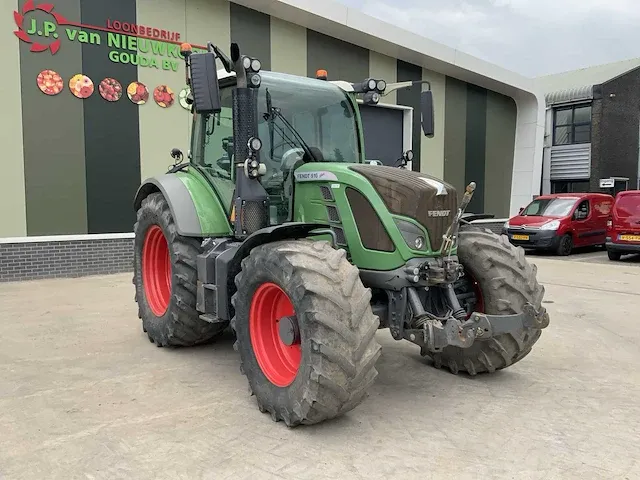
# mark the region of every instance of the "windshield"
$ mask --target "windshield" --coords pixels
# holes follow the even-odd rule
[[[578,198],[569,197],[571,198],[536,199],[526,207],[520,215],[523,216],[538,216],[559,217],[563,217],[568,215],[575,204]]]
[[[290,149],[312,150],[315,161],[338,162],[359,162],[360,154],[356,122],[353,107],[345,92],[333,84],[320,80],[264,71],[258,97],[258,120],[259,136],[263,143],[262,151],[273,160],[281,159]]]

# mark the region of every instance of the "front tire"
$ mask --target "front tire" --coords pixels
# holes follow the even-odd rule
[[[134,227],[134,274],[133,281],[136,292],[135,299],[138,304],[138,317],[142,320],[143,328],[150,340],[160,347],[169,346],[192,346],[210,341],[221,333],[226,325],[222,323],[211,323],[201,320],[196,309],[196,291],[197,281],[196,258],[201,251],[200,239],[180,236],[177,232],[175,223],[166,200],[161,193],[152,193],[144,199],[137,213],[137,221]]]
[[[538,283],[536,266],[528,262],[522,249],[511,244],[505,236],[498,236],[488,230],[484,231],[473,228],[459,231],[458,257],[466,272],[475,281],[476,303],[474,310],[489,314],[503,315],[520,313],[527,302],[531,303],[536,309],[541,309],[545,288]],[[446,366],[454,375],[461,371],[474,375],[485,372],[494,372],[505,368],[521,360],[528,355],[542,333],[540,329],[529,328],[501,335],[485,340],[476,340],[470,348],[447,347],[440,353],[430,354],[436,367]]]
[[[566,256],[570,255],[573,249],[573,241],[571,235],[565,233],[560,239],[555,253],[559,256]]]
[[[377,374],[375,365],[382,349],[374,337],[380,322],[370,308],[371,291],[361,284],[358,269],[347,261],[345,251],[332,248],[326,241],[281,241],[256,247],[242,263],[242,269],[235,279],[237,291],[232,300],[236,314],[231,323],[237,338],[234,348],[240,352],[241,371],[246,375],[251,392],[255,395],[260,411],[269,412],[274,421],[284,421],[288,427],[322,422],[350,411],[363,401]],[[297,319],[297,339],[293,344],[285,345],[278,333],[278,323],[292,317]]]

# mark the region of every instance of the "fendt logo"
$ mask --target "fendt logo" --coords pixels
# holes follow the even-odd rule
[[[54,56],[61,47],[61,40],[57,31],[57,25],[68,25],[69,23],[63,16],[54,11],[54,5],[50,3],[46,3],[35,5],[33,0],[29,0],[23,5],[22,12],[14,11],[14,18],[17,28],[14,34],[22,41],[31,45],[30,52],[43,52],[49,50]],[[52,20],[44,21],[42,25],[38,25],[35,18],[31,18],[30,22],[26,22],[25,15],[36,11],[40,11],[50,15]]]

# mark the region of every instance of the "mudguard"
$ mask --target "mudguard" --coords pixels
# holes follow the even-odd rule
[[[176,229],[180,235],[190,237],[231,236],[231,228],[225,212],[217,196],[211,187],[199,179],[199,174],[178,172],[160,175],[146,179],[135,194],[134,207],[136,211],[140,208],[143,198],[154,192],[161,192],[168,203],[172,215],[176,224]]]

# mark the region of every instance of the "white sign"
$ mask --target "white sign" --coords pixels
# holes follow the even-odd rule
[[[599,184],[601,189],[602,188],[611,188],[615,186],[615,180],[610,178],[608,179],[600,179]]]
[[[295,175],[296,180],[300,182],[307,181],[328,181],[332,180],[336,181],[338,180],[335,174],[331,172],[325,171],[318,171],[316,172],[296,172]]]

